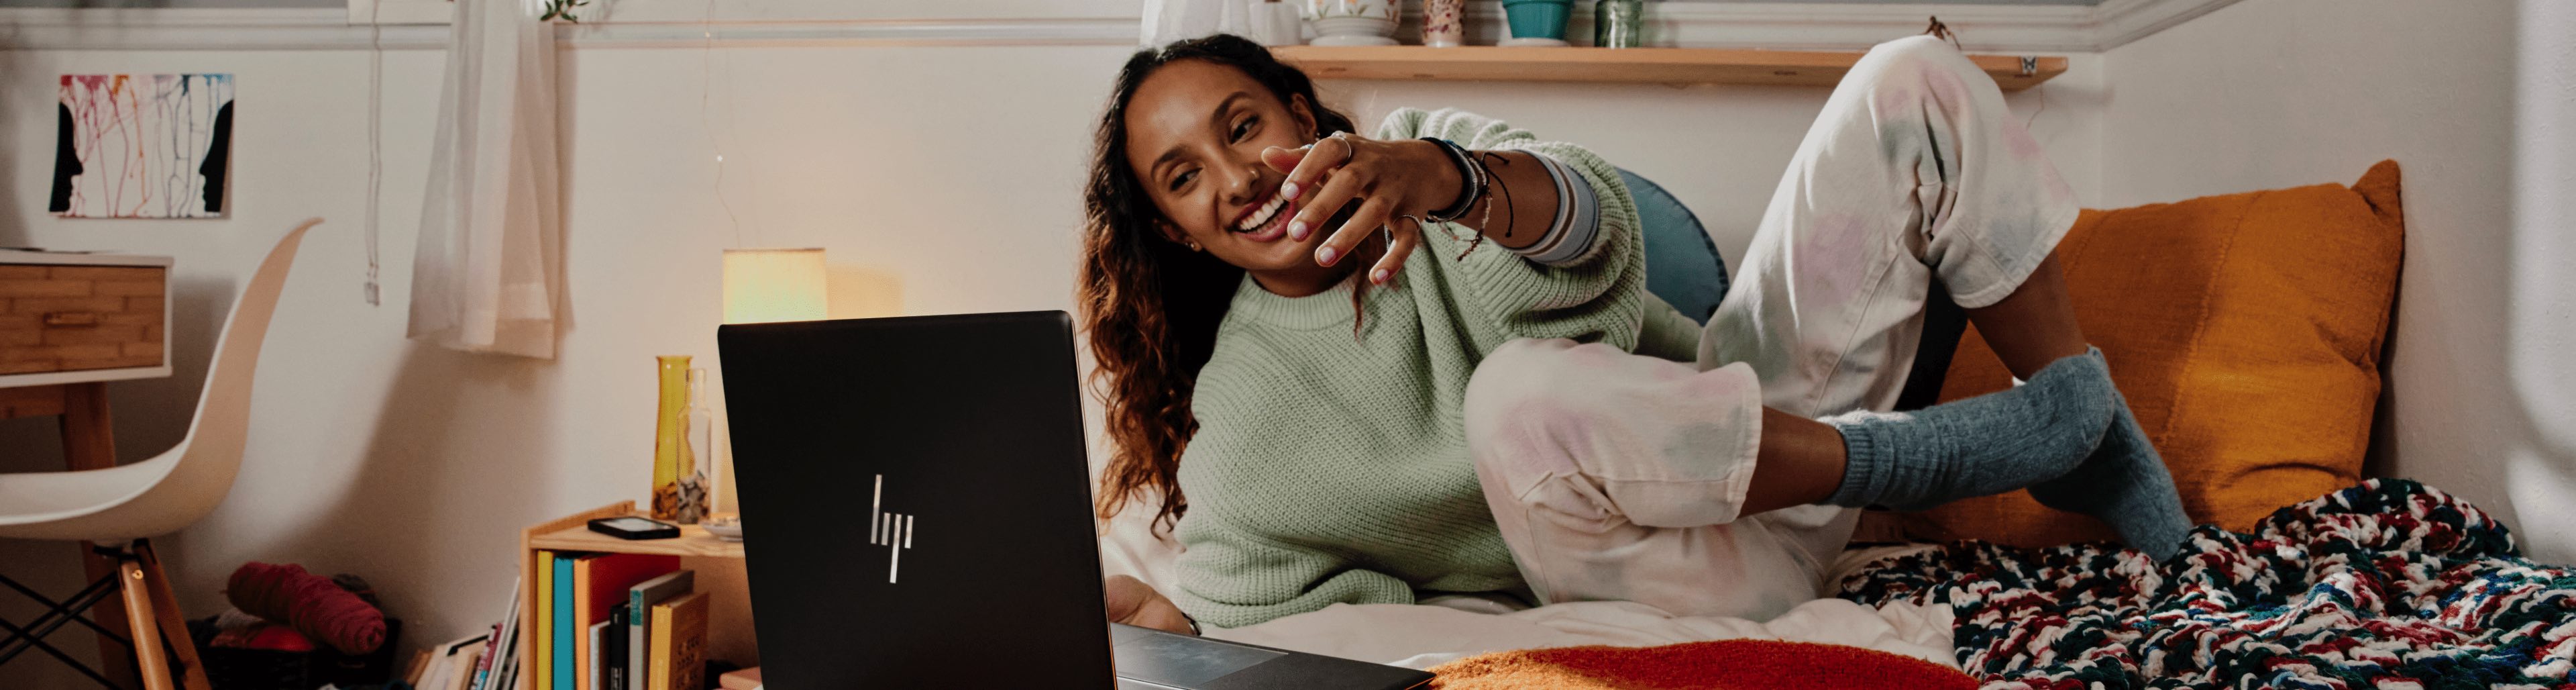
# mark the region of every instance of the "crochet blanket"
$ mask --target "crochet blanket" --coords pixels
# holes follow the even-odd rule
[[[2094,544],[2027,549],[1968,542],[1879,562],[1840,582],[1841,597],[1867,604],[1897,601],[1949,605],[1955,613],[1954,643],[1963,667],[1988,689],[2267,687],[2313,689],[2576,688],[2576,572],[2523,559],[2508,529],[2477,507],[2405,479],[2372,481],[2277,511],[2247,534],[2201,526],[2178,556],[2158,564],[2139,552]]]

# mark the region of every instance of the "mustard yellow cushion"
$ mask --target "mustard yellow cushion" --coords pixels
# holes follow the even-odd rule
[[[2219,196],[2109,211],[2086,210],[2056,252],[2086,337],[2105,352],[2114,380],[2165,460],[2193,519],[2242,532],[2275,509],[2359,482],[2380,385],[2378,365],[2400,268],[2403,229],[2397,164],[2383,160],[2351,187],[2332,184]],[[1952,503],[1905,519],[1915,537],[1938,539],[1969,538],[2029,546],[2115,538],[2106,526],[2088,517],[2044,508],[2022,492]],[[2010,385],[2010,375],[1972,327],[1963,340],[1944,383],[1944,400],[1998,391]]]

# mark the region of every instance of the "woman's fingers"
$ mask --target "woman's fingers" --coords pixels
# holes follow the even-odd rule
[[[1191,629],[1189,619],[1168,599],[1141,581],[1127,575],[1116,575],[1105,579],[1104,586],[1109,621],[1189,635]]]
[[[1387,235],[1390,239],[1385,255],[1376,262],[1369,274],[1370,283],[1381,285],[1387,284],[1401,268],[1406,259],[1420,244],[1423,230],[1419,224],[1409,217],[1400,217],[1391,221]]]
[[[1310,146],[1296,148],[1272,147],[1265,148],[1261,154],[1261,158],[1265,165],[1278,172],[1292,172],[1295,168],[1314,148]]]
[[[1327,173],[1348,163],[1356,157],[1357,140],[1327,137],[1303,149],[1291,167],[1286,169],[1288,176],[1280,191],[1282,196],[1291,201],[1297,201],[1307,192],[1314,191],[1316,182],[1325,178]],[[1275,169],[1282,169],[1280,164],[1287,156],[1272,157],[1265,151],[1264,162]]]
[[[1350,219],[1332,233],[1316,252],[1317,264],[1324,266],[1332,266],[1340,259],[1349,255],[1350,251],[1361,241],[1378,232],[1381,227],[1393,220],[1394,202],[1390,197],[1372,196],[1365,199]]]
[[[1294,241],[1303,241],[1364,190],[1366,176],[1362,171],[1343,169],[1323,179],[1321,186],[1309,193],[1307,199],[1293,201],[1297,210],[1287,227],[1288,236]]]
[[[1131,576],[1123,575],[1112,575],[1104,580],[1104,592],[1107,617],[1112,621],[1122,622],[1135,616],[1150,600],[1159,595],[1150,586]]]

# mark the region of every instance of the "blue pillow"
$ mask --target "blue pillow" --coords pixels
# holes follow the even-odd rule
[[[1634,199],[1641,221],[1648,290],[1697,323],[1705,324],[1726,294],[1729,283],[1725,265],[1702,225],[1691,211],[1662,187],[1623,168],[1619,173]]]

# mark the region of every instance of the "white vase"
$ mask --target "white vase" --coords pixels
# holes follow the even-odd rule
[[[1250,0],[1249,37],[1265,46],[1272,47],[1303,44],[1303,20],[1301,12],[1295,5],[1285,2],[1265,2],[1261,0]]]

